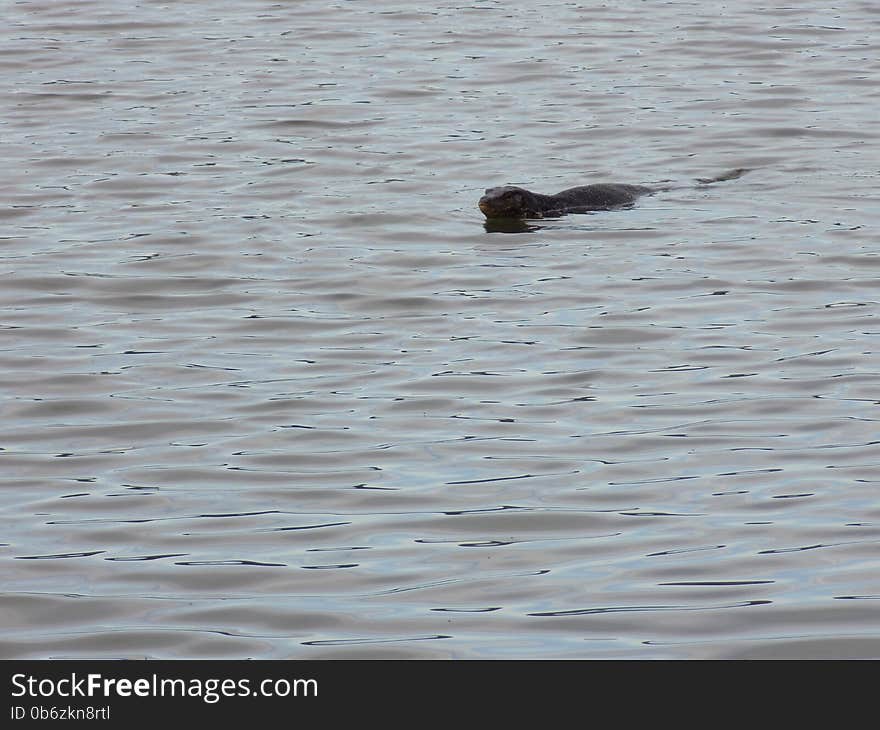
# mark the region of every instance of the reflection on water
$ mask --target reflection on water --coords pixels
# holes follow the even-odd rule
[[[484,228],[487,233],[515,233],[534,232],[542,229],[544,226],[533,224],[524,219],[510,218],[493,218],[484,221]]]
[[[509,4],[491,0],[414,10],[412,3],[220,3],[210,7],[39,1],[9,6],[4,29],[7,174],[2,182],[0,506],[5,514],[2,657],[511,658],[878,657],[877,360],[878,296],[876,127],[869,8],[668,2],[650,7]],[[483,189],[501,179],[548,191],[602,180],[673,181],[672,188],[629,209],[535,221],[486,221],[474,205]],[[754,171],[736,182],[701,187],[691,181],[742,166]]]

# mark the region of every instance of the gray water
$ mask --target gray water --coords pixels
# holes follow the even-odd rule
[[[0,39],[0,143],[6,166],[0,185],[0,485],[2,586],[0,656],[7,658],[601,658],[880,657],[880,318],[878,99],[880,16],[876,2],[617,2],[193,2],[37,0],[5,4]],[[676,186],[628,209],[538,221],[517,233],[488,231],[475,203],[485,187],[516,183],[544,193],[599,180]],[[743,178],[701,187],[692,182],[739,166],[751,169]]]

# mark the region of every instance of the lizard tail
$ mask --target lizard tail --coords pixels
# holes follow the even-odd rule
[[[737,179],[751,170],[747,168],[736,168],[711,178],[698,178],[697,182],[702,185],[706,185],[726,181]]]

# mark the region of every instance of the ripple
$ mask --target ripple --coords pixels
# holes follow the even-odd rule
[[[789,8],[702,2],[584,8],[571,4],[435,5],[427,18],[402,0],[346,4],[346,12],[309,0],[253,8],[232,2],[210,9],[56,0],[51,8],[11,3],[3,26],[4,176],[0,265],[0,507],[4,510],[2,658],[598,658],[869,657],[876,654],[877,443],[877,187],[874,79],[864,65],[875,18],[860,4],[830,8],[814,0]],[[551,191],[602,179],[667,187],[629,209],[530,221],[486,221],[474,204],[484,188],[507,183]],[[740,167],[750,173],[708,185],[696,182]]]

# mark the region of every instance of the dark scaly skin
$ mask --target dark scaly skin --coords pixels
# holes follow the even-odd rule
[[[633,204],[639,197],[655,192],[654,189],[642,186],[623,184],[601,183],[567,189],[553,195],[545,195],[514,186],[506,186],[487,189],[479,202],[479,208],[487,218],[537,218],[558,216],[570,213],[577,213],[610,209]]]
[[[682,186],[649,187],[625,184],[601,183],[567,189],[553,195],[545,195],[514,186],[504,186],[487,189],[479,201],[479,208],[488,219],[515,219],[553,217],[568,214],[612,209],[632,205],[639,197],[661,191],[672,190]],[[737,168],[712,178],[703,178],[696,180],[700,186],[737,179],[750,170],[746,168]]]

